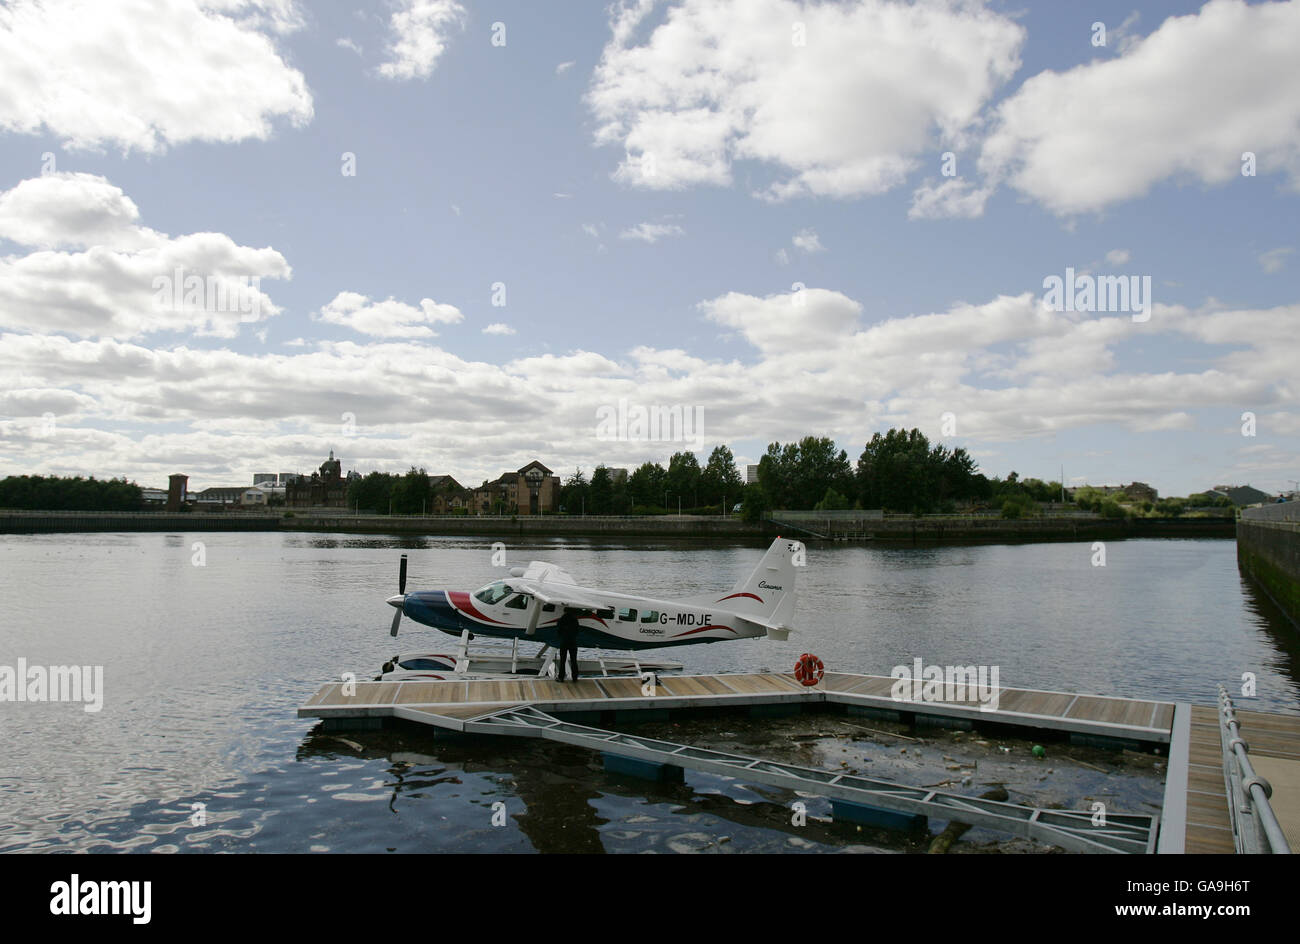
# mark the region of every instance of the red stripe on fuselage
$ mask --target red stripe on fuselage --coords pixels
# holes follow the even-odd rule
[[[476,620],[486,623],[492,623],[498,625],[510,625],[501,621],[490,618],[477,610],[471,601],[470,593],[461,591],[446,591],[448,601],[455,609]]]
[[[749,597],[761,603],[764,602],[761,597],[749,592],[741,592],[737,593],[734,593],[719,599],[717,602],[722,602],[726,600],[738,597]]]
[[[713,629],[724,629],[736,633],[736,630],[728,626],[716,625],[711,624],[701,627],[695,628],[679,634],[675,634],[672,638],[678,638]]]

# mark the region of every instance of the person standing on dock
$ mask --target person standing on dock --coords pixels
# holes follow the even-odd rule
[[[566,607],[563,614],[557,623],[557,627],[559,638],[559,663],[558,680],[563,683],[566,679],[565,664],[566,657],[569,659],[573,681],[578,681],[577,642],[579,633],[581,629],[577,615],[579,611]]]

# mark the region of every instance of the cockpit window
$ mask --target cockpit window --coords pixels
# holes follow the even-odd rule
[[[526,594],[520,593],[511,598],[504,604],[506,608],[521,609],[526,609],[529,605],[532,599]]]
[[[501,581],[497,581],[481,589],[474,594],[475,598],[486,604],[492,605],[497,604],[514,593],[510,586]]]

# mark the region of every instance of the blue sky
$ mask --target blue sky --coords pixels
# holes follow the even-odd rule
[[[1300,476],[1295,374],[1300,262],[1295,222],[1300,164],[1300,4],[1029,4],[844,2],[472,3],[428,0],[349,5],[267,0],[142,0],[121,4],[18,2],[0,10],[0,173],[0,473],[123,474],[150,485],[185,471],[194,486],[250,482],[253,471],[311,469],[333,448],[350,468],[449,472],[469,485],[536,457],[559,471],[664,459],[677,449],[728,443],[741,461],[756,461],[769,441],[830,434],[855,458],[873,432],[904,424],[970,450],[985,472],[1102,483],[1143,480],[1172,495],[1235,482],[1278,491]],[[1151,278],[1153,306],[1145,321],[1123,311],[1055,312],[1043,307],[1043,280],[1066,271]],[[616,402],[704,409],[703,444],[597,438],[595,410]],[[203,278],[260,278],[256,316],[199,306],[158,310],[152,279],[178,271]],[[944,152],[954,153],[957,178],[940,174]],[[1240,173],[1244,151],[1256,153],[1255,176]]]

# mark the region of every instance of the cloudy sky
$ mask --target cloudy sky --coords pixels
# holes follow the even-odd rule
[[[0,473],[124,475],[152,486],[185,471],[194,487],[251,482],[252,472],[311,470],[333,448],[349,470],[424,468],[473,484],[537,457],[556,470],[627,465],[725,441],[742,461],[756,461],[769,441],[831,435],[855,458],[873,432],[901,424],[970,450],[985,472],[1102,483],[1143,480],[1172,495],[1227,482],[1286,489],[1300,458],[1300,3],[821,2],[716,0],[539,3],[418,0],[306,4],[288,0],[10,0],[0,6]],[[620,402],[703,411],[701,442],[600,436],[596,411]],[[1047,289],[1070,268],[1081,285],[1109,285],[1108,302],[1054,303]],[[1114,275],[1151,294],[1145,311],[1122,305]]]

